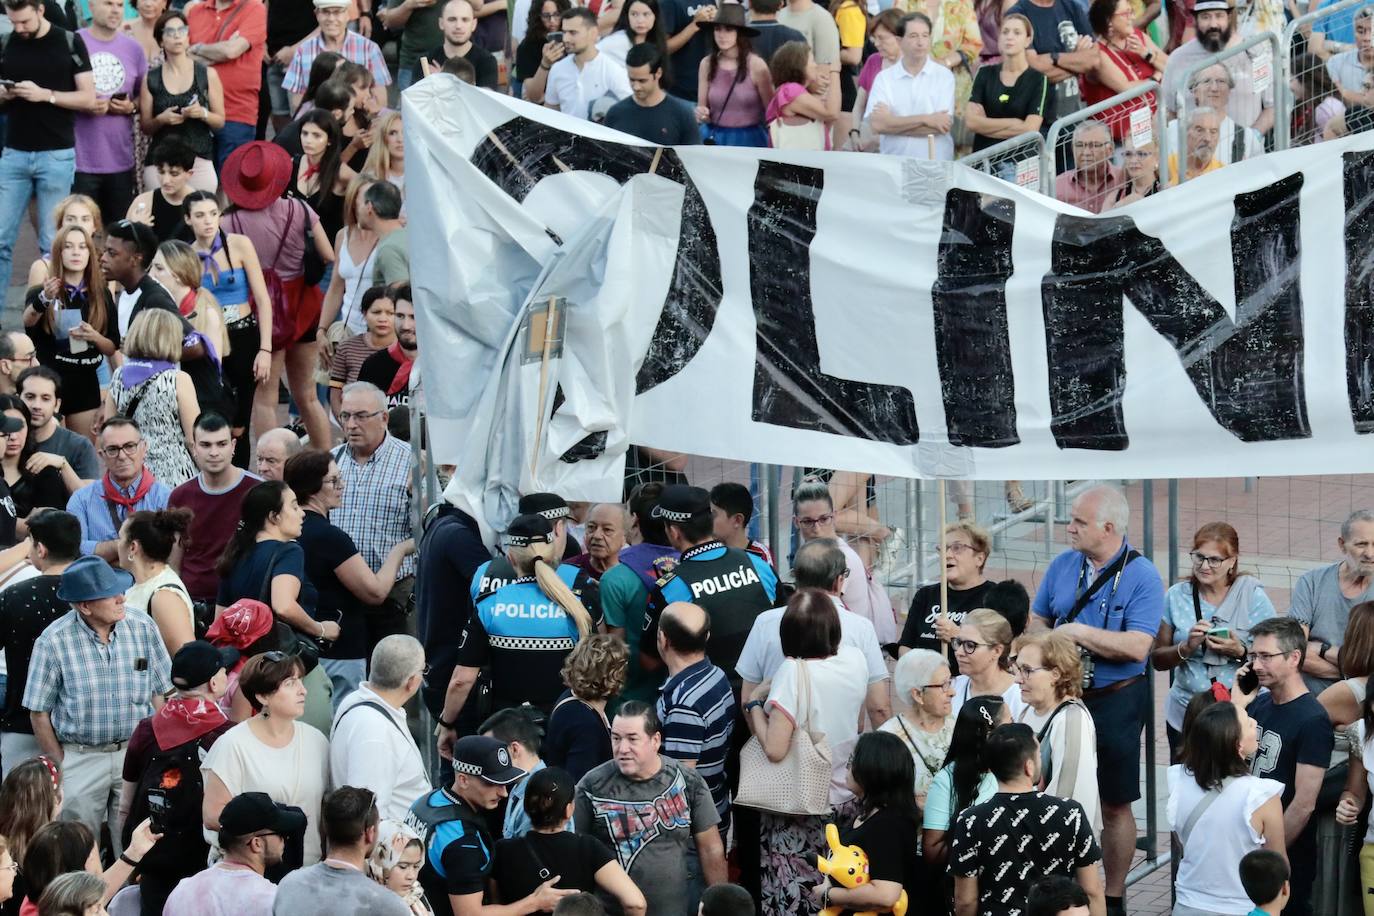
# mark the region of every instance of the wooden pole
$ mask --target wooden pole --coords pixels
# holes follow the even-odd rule
[[[947,502],[946,483],[945,479],[938,479],[938,496],[940,508],[939,552],[940,580],[940,613],[939,618],[942,623],[948,623],[948,571],[946,563],[947,541]],[[948,655],[949,641],[941,637],[942,653]]]
[[[934,137],[931,133],[927,135],[928,147],[928,158],[931,162],[936,160],[935,145]],[[940,482],[943,488],[943,481]]]
[[[538,400],[538,413],[536,419],[536,431],[534,446],[531,450],[531,478],[536,477],[537,463],[545,420],[548,367],[556,324],[556,316],[555,309],[557,297],[550,296],[547,303],[543,326],[542,356],[541,361]]]

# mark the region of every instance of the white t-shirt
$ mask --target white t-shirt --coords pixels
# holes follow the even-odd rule
[[[890,598],[882,587],[867,571],[857,552],[841,538],[836,538],[841,552],[845,555],[848,572],[841,595],[847,609],[872,622],[879,645],[895,643],[899,635],[897,617]]]
[[[1271,798],[1282,794],[1284,785],[1276,781],[1244,774],[1230,783],[1194,824],[1180,862],[1176,883],[1176,899],[1180,906],[1228,916],[1245,916],[1254,908],[1240,882],[1238,866],[1244,855],[1264,845],[1264,838],[1255,830],[1251,820],[1257,810]],[[1205,794],[1190,771],[1180,764],[1168,768],[1168,821],[1173,832],[1180,832]]]
[[[1051,766],[1044,791],[1049,795],[1076,800],[1082,805],[1095,834],[1101,834],[1100,801],[1097,777],[1096,730],[1090,713],[1081,701],[1073,700],[1055,716],[1053,708],[1043,717],[1027,704],[1017,720],[1031,726],[1038,737],[1053,716],[1044,744],[1048,744]]]
[[[756,618],[736,665],[736,672],[742,680],[761,684],[770,681],[785,659],[780,642],[780,622],[786,608],[781,606],[764,612]],[[846,609],[840,601],[832,596],[839,615],[841,627],[841,646],[852,646],[861,652],[867,667],[867,685],[887,679],[888,673],[873,626],[868,620]]]
[[[928,58],[921,71],[913,76],[901,61],[880,71],[870,92],[864,116],[869,119],[879,104],[885,104],[894,116],[909,117],[947,111],[953,117],[955,102],[955,78],[949,69]],[[950,161],[954,159],[954,145],[951,132],[933,137],[933,157],[931,140],[926,136],[880,135],[879,150],[881,154]]]
[[[432,790],[420,752],[408,729],[404,710],[396,710],[363,683],[342,700],[333,720],[329,750],[331,784],[337,786],[366,786],[376,793],[379,812],[383,819],[403,820],[414,800]],[[353,710],[361,703],[377,703],[390,713],[390,721],[383,719],[384,713],[371,707]]]
[[[971,694],[971,681],[967,675],[958,675],[953,680],[954,695],[952,699],[952,715],[956,717],[965,702],[982,694]],[[1010,686],[1000,695],[1007,706],[1007,711],[1011,722],[1019,721],[1023,711],[1027,708],[1021,696],[1020,686],[1013,681]]]
[[[250,869],[220,863],[180,881],[168,898],[163,910],[163,916],[271,916],[277,888],[275,884]]]
[[[609,55],[598,53],[579,70],[574,57],[563,57],[550,68],[544,100],[548,106],[559,108],[563,113],[583,119],[589,119],[592,104],[607,94],[620,101],[631,94],[626,69]]]
[[[292,741],[284,748],[273,748],[259,740],[250,729],[250,722],[246,721],[231,728],[213,744],[201,767],[203,773],[214,773],[226,787],[231,797],[250,791],[265,792],[276,803],[299,807],[307,816],[303,863],[310,866],[321,859],[321,844],[318,821],[322,799],[329,784],[329,756],[328,739],[315,728],[301,721],[296,722]],[[215,851],[211,855],[218,859],[217,833],[207,830],[204,835]]]
[[[770,715],[784,714],[799,726],[809,718],[811,729],[825,734],[833,765],[831,795],[832,804],[842,802],[853,796],[844,786],[850,750],[857,739],[858,718],[867,692],[867,665],[858,649],[842,645],[837,654],[826,659],[801,661],[787,658],[774,674],[767,703]],[[806,664],[811,683],[811,697],[798,697],[798,664]]]
[[[599,52],[613,59],[623,66],[626,66],[626,57],[632,45],[629,32],[622,29],[613,32],[598,42],[597,47]]]

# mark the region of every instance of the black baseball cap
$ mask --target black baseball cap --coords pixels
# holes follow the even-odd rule
[[[204,640],[195,640],[182,646],[173,657],[171,665],[171,679],[174,686],[183,690],[198,687],[209,682],[220,669],[231,670],[239,662],[240,654],[237,649],[230,647],[219,648]]]
[[[668,522],[684,523],[697,516],[710,515],[711,505],[708,491],[702,488],[688,485],[675,484],[665,487],[651,513],[651,517],[663,519]]]
[[[504,539],[505,543],[508,547],[523,547],[535,543],[553,544],[555,539],[552,522],[541,514],[523,514],[516,517],[507,528]]]
[[[298,808],[275,803],[265,792],[245,792],[231,799],[223,808],[220,815],[220,832],[229,837],[241,837],[262,832],[287,834],[304,831],[307,821],[305,814]]]
[[[460,738],[454,747],[453,758],[453,767],[456,772],[474,776],[494,785],[509,785],[526,776],[526,771],[511,764],[507,745],[494,738],[482,734]]]
[[[537,514],[553,522],[566,518],[571,517],[571,509],[568,504],[561,496],[551,493],[533,493],[522,497],[518,503],[518,511],[521,515],[532,514]]]

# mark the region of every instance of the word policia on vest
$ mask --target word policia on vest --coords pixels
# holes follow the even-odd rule
[[[418,170],[424,186],[412,202],[418,302],[429,346],[420,359],[479,367],[483,386],[446,386],[429,400],[439,460],[455,462],[470,503],[495,510],[533,484],[589,500],[618,495],[624,451],[630,442],[730,459],[852,468],[893,475],[989,478],[1094,476],[1109,452],[1113,476],[1181,476],[1351,472],[1367,465],[1365,435],[1374,430],[1374,207],[1374,135],[1361,135],[1231,166],[1111,215],[1087,215],[956,164],[714,147],[666,149],[447,80],[432,80],[406,95],[421,117],[406,120],[407,148],[449,167]]]

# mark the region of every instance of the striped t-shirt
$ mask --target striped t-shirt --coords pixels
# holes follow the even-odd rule
[[[696,760],[695,768],[708,787],[718,812],[723,818],[730,805],[725,776],[725,760],[734,721],[734,696],[725,672],[705,658],[679,672],[665,683],[657,707],[661,724],[662,754],[678,760]]]

